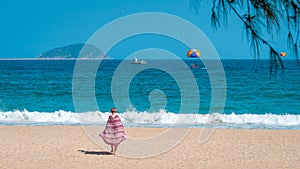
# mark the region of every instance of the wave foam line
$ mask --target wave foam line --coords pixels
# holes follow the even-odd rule
[[[237,114],[233,113],[229,114],[221,114],[217,113],[209,114],[176,114],[171,112],[167,112],[164,110],[160,110],[159,112],[149,113],[151,112],[146,112],[128,111],[118,114],[125,125],[130,125],[132,124],[142,126],[147,124],[164,126],[165,125],[204,125],[208,124],[225,125],[227,124],[231,126],[234,125],[252,125],[291,126],[300,126],[300,115],[294,115],[288,114],[284,115],[268,114]],[[68,111],[61,110],[53,112],[30,112],[26,110],[20,111],[19,109],[14,111],[0,112],[0,123],[9,123],[13,125],[13,123],[35,123],[56,124],[105,124],[110,114],[109,112],[101,112],[97,111],[93,112],[76,113]]]

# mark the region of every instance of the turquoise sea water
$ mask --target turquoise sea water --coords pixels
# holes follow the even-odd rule
[[[116,106],[126,126],[155,126],[162,127],[176,125],[191,125],[195,127],[212,126],[216,127],[245,128],[300,129],[300,66],[293,61],[284,60],[285,69],[283,73],[279,72],[277,76],[270,77],[269,68],[269,61],[263,60],[256,61],[250,60],[222,60],[226,81],[226,86],[220,85],[220,88],[226,89],[225,107],[223,112],[210,112],[212,93],[211,80],[207,70],[200,60],[182,60],[192,73],[197,85],[190,85],[191,77],[187,77],[187,72],[179,66],[174,65],[171,60],[148,60],[148,66],[153,64],[152,68],[142,69],[144,65],[137,65],[121,60],[108,60],[102,61],[96,73],[88,72],[81,72],[79,76],[74,76],[74,68],[77,60],[0,60],[0,125],[79,125],[78,116],[85,116],[88,124],[100,124],[105,123],[110,108]],[[199,90],[200,103],[195,103],[194,95],[189,93]],[[95,60],[80,61],[89,67],[95,66]],[[114,79],[121,64],[128,64],[125,68],[120,69],[119,78]],[[131,69],[137,69],[142,70],[129,77]],[[169,67],[168,72],[156,68],[161,66]],[[189,65],[195,62],[199,64],[199,68],[193,68]],[[82,86],[74,88],[74,82],[82,82]],[[97,107],[91,104],[91,99],[96,99]],[[83,109],[78,110],[74,104],[80,104]],[[183,88],[188,91],[181,89],[180,84],[187,85]],[[179,114],[185,116],[178,121]],[[85,78],[92,79],[92,85]],[[80,97],[80,103],[73,96]],[[89,91],[94,91],[94,96],[90,95]],[[197,110],[188,108],[197,106]],[[129,99],[123,94],[128,93]],[[86,93],[80,96],[76,93]],[[183,101],[184,97],[189,99]]]

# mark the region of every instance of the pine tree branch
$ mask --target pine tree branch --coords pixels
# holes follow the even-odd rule
[[[245,25],[251,32],[255,37],[256,38],[258,38],[261,42],[265,44],[270,48],[272,48],[275,52],[276,50],[272,47],[273,46],[264,39],[260,36],[258,35],[257,34],[253,28],[247,23],[237,11],[229,2],[230,9],[231,8],[238,17]]]
[[[229,6],[239,19],[243,22],[246,27],[246,28],[250,30],[252,35],[252,40],[257,39],[269,47],[270,51],[271,62],[270,65],[270,73],[272,73],[273,67],[274,65],[275,69],[275,72],[277,72],[278,68],[279,65],[282,70],[284,69],[284,67],[282,61],[280,57],[279,52],[277,52],[275,48],[268,42],[265,39],[258,35],[251,25],[249,25],[237,11],[229,1],[228,4]],[[255,48],[259,47],[257,45],[253,47]],[[255,49],[258,50],[260,49]]]

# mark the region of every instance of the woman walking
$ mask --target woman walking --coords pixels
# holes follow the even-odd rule
[[[121,121],[119,117],[116,113],[117,112],[116,108],[111,108],[111,113],[113,113],[109,116],[105,129],[100,135],[106,144],[112,145],[111,146],[111,152],[114,156],[116,154],[117,148],[120,143],[126,139],[126,135],[124,130],[124,126],[123,126]]]

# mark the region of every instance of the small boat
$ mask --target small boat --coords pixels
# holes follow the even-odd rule
[[[197,63],[194,63],[190,65],[192,66],[190,67],[194,68],[198,68],[199,67]]]
[[[147,62],[143,60],[139,60],[135,57],[134,56],[134,61],[130,63],[133,64],[147,64]]]

